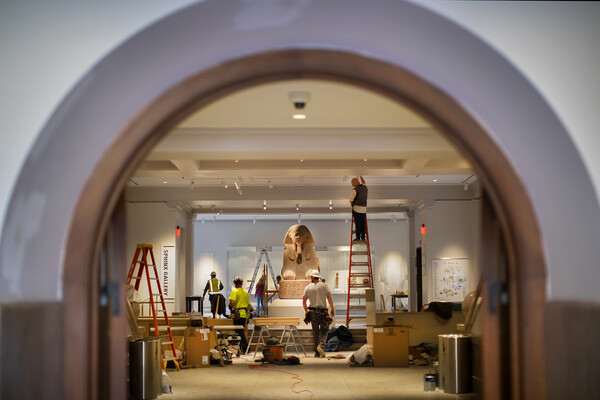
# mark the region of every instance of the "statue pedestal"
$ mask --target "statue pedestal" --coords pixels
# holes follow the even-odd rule
[[[297,329],[311,329],[311,325],[303,322],[305,315],[302,305],[302,299],[277,299],[268,305],[268,311],[269,317],[278,318],[280,317],[289,318],[295,317],[299,319],[300,323]]]
[[[304,290],[311,282],[310,280],[282,280],[279,284],[279,295],[280,299],[302,299]]]

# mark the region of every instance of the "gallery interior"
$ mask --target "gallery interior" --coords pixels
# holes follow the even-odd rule
[[[355,299],[357,278],[373,290],[372,323],[380,327],[388,317],[390,326],[412,326],[402,364],[408,366],[408,349],[427,343],[434,347],[431,356],[437,360],[438,334],[460,334],[468,310],[462,311],[462,301],[476,290],[482,274],[479,265],[482,189],[474,168],[432,123],[401,103],[364,88],[334,81],[299,79],[271,82],[239,90],[207,105],[180,121],[150,152],[129,179],[125,197],[127,205],[127,260],[140,261],[139,244],[151,244],[158,264],[167,313],[188,317],[198,312],[211,319],[211,305],[204,289],[213,271],[223,284],[224,301],[234,288],[233,277],[242,276],[253,305],[257,309],[255,289],[261,275],[266,273],[266,310],[253,316],[273,321],[280,317],[305,319],[301,304],[302,293],[286,293],[286,275],[282,272],[293,244],[285,234],[298,223],[309,228],[318,263],[313,265],[330,288],[336,312],[333,327],[343,325],[352,329],[359,345],[367,344],[367,308],[365,298]],[[353,242],[353,219],[349,200],[352,179],[362,177],[368,189],[367,223],[372,274],[358,277],[349,274],[351,247],[355,254],[359,245]],[[149,288],[143,281],[135,295],[143,321],[152,317]],[[423,312],[432,302],[455,305],[450,317],[440,318],[432,312]],[[310,340],[310,326],[303,322],[297,325],[304,338],[309,356],[314,352]],[[470,385],[448,393],[473,393]],[[480,322],[470,334],[474,337],[481,336]],[[205,322],[205,326],[224,324],[219,320]],[[346,348],[346,356],[361,346]],[[379,355],[379,366],[387,366]]]
[[[588,345],[598,330],[593,255],[600,217],[592,180],[561,111],[523,65],[516,64],[480,33],[412,1],[220,2],[208,0],[171,8],[120,34],[88,65],[51,109],[23,161],[10,196],[0,238],[0,342],[3,359],[29,361],[0,369],[0,398],[87,399],[161,397],[181,400],[201,398],[395,398],[484,399],[590,398],[590,372],[597,349]],[[332,349],[313,348],[310,325],[304,319],[303,291],[315,269],[331,291]],[[251,305],[258,309],[257,286],[264,287],[265,309],[250,315],[247,331],[210,311],[212,298],[228,314],[236,314],[226,306],[236,281],[248,292]],[[364,180],[368,193],[366,240],[355,241],[350,201],[354,179]],[[529,25],[515,17],[515,7],[492,5],[504,12],[504,18],[526,31]],[[240,330],[251,341],[247,352],[241,351]],[[48,6],[52,22],[69,20],[71,16],[55,16]]]

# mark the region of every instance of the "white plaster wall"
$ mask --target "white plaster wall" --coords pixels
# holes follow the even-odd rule
[[[415,226],[414,231],[417,246],[421,240],[423,261],[423,305],[435,300],[432,291],[433,285],[432,260],[436,258],[464,258],[469,259],[469,266],[468,283],[466,289],[467,293],[475,289],[481,273],[481,266],[479,265],[480,241],[481,232],[480,227],[480,201],[436,201],[420,209],[415,212]],[[422,223],[426,225],[426,235],[422,236],[420,232]]]
[[[0,215],[4,215],[12,189],[26,155],[41,128],[65,95],[88,70],[110,50],[141,28],[189,2],[183,1],[151,1],[105,2],[101,5],[88,2],[62,1],[48,2],[3,2],[0,6],[0,51],[3,59],[0,77],[0,113],[2,145],[0,149],[0,176],[3,180],[0,190]],[[600,13],[600,3],[550,2],[532,2],[524,6],[518,2],[419,2],[458,22],[497,48],[527,76],[531,79],[565,124],[585,162],[598,193],[600,167],[594,153],[598,146],[595,131],[599,92],[596,71],[600,69],[597,47],[598,30],[596,22]],[[556,212],[557,218],[543,226],[544,239],[552,244],[549,253],[549,297],[556,299],[599,299],[592,278],[597,276],[597,263],[589,256],[564,269],[568,258],[560,248],[565,235],[559,233],[568,225],[570,210],[561,209]],[[531,179],[528,183],[535,189],[554,187],[553,177],[540,176],[538,182]],[[568,243],[567,247],[575,254],[583,253],[577,243]],[[538,204],[539,210],[547,214],[546,205]],[[53,296],[60,298],[60,287]]]
[[[177,238],[175,232],[176,226],[184,227],[185,216],[161,203],[154,203],[150,204],[127,204],[127,267],[128,269],[134,257],[137,244],[151,244],[153,248],[153,253],[160,272],[161,256],[161,245],[176,245],[176,256],[174,261],[177,275],[173,278],[175,283],[175,300],[166,302],[168,313],[184,310],[184,299],[182,295],[184,289],[181,285],[181,277],[185,275],[185,264],[180,262],[180,259],[185,257],[184,251],[185,247],[185,230],[181,230],[183,235]],[[141,283],[139,293],[142,301],[149,298],[145,276]],[[147,314],[148,308],[144,306]],[[147,261],[151,264],[150,257]]]
[[[596,155],[600,145],[600,137],[597,133],[597,118],[593,118],[600,106],[600,80],[593,78],[600,67],[600,52],[597,47],[600,36],[600,2],[559,1],[545,2],[519,1],[458,1],[436,0],[409,0],[439,13],[480,36],[519,69],[544,96],[572,135],[573,140],[582,156],[594,183],[596,192],[600,198],[600,158]]]
[[[194,234],[194,281],[196,294],[203,289],[211,270],[215,270],[225,285],[225,292],[230,293],[233,276],[227,269],[227,260],[228,250],[232,247],[250,247],[261,246],[283,247],[284,236],[289,228],[298,221],[270,221],[258,220],[254,225],[252,221],[211,221],[203,223],[199,221],[195,223]],[[396,221],[370,220],[369,225],[370,244],[373,248],[373,270],[376,293],[385,295],[389,308],[389,291],[400,290],[408,273],[409,257],[409,226],[407,221]],[[322,221],[302,221],[311,231],[315,240],[315,247],[342,246],[349,246],[350,238],[350,222],[346,223],[342,220]],[[275,275],[281,274],[282,258],[270,258]],[[249,261],[252,270],[255,266],[256,261]],[[327,281],[331,289],[334,282]],[[344,301],[341,297],[335,301]],[[379,305],[379,295],[377,301]]]
[[[188,0],[130,0],[124,1],[112,0],[100,2],[84,2],[73,0],[55,0],[40,2],[28,1],[0,1],[0,55],[1,59],[0,80],[0,136],[2,143],[0,149],[0,233],[11,192],[24,160],[38,134],[50,116],[69,91],[76,85],[79,79],[111,50],[140,30],[173,11],[196,1]]]

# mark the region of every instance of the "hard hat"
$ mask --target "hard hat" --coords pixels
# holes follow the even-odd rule
[[[311,271],[310,276],[313,277],[321,278],[320,272],[316,269]]]
[[[217,275],[215,271],[212,271],[210,274],[211,277],[216,277],[216,275]]]

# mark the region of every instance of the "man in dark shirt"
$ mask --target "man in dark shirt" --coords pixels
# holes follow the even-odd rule
[[[353,189],[350,198],[350,203],[352,207],[352,212],[355,223],[355,237],[354,241],[366,241],[366,215],[368,191],[364,178],[360,175],[360,182],[358,178],[353,178],[351,182]]]

